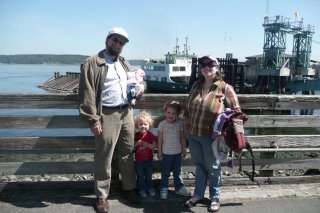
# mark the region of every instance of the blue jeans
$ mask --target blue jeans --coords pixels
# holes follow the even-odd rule
[[[177,191],[182,187],[184,186],[183,180],[181,176],[181,165],[182,157],[181,153],[178,154],[173,155],[169,155],[163,154],[162,165],[161,183],[160,188],[164,188],[163,187],[167,188],[168,186],[168,180],[170,176],[170,172],[173,171],[174,183],[175,190]]]
[[[221,168],[220,161],[215,158],[212,149],[211,145],[212,143],[212,139],[205,137],[201,137],[193,135],[188,134],[189,148],[192,160],[196,167],[194,196],[200,199],[204,198],[204,194],[206,189],[207,180],[209,183],[209,193],[210,199],[215,198],[220,198],[221,176]]]
[[[153,165],[153,160],[148,160],[150,161],[140,162],[135,162],[135,167],[137,175],[137,185],[138,191],[147,191],[154,190],[154,186],[152,181]]]

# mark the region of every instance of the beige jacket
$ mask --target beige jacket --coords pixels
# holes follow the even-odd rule
[[[81,73],[79,85],[78,101],[79,107],[80,117],[88,123],[90,127],[94,126],[101,122],[102,102],[102,92],[104,81],[106,78],[108,67],[106,64],[104,57],[104,50],[101,50],[98,54],[88,58],[81,65]],[[120,55],[118,59],[124,68],[127,73],[131,70],[130,63],[122,57]]]

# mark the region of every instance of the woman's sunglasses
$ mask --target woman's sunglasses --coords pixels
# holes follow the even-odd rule
[[[214,68],[212,67],[218,66],[213,62],[210,62],[206,63],[199,63],[202,68],[204,68],[208,66],[210,68]]]

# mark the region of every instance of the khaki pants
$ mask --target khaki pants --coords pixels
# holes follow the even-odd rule
[[[136,174],[134,168],[134,160],[133,156],[134,142],[134,132],[133,109],[129,107],[125,109],[103,109],[102,122],[102,134],[96,137],[96,150],[94,158],[94,175],[95,193],[98,198],[107,198],[109,194],[112,171],[111,170],[111,162],[116,145],[117,147],[117,157],[119,164],[119,168],[122,180],[122,184],[123,190],[133,190],[136,186]]]

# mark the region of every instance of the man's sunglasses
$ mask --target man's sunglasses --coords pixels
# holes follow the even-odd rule
[[[125,42],[121,40],[117,39],[119,38],[114,37],[112,38],[113,42],[118,43],[122,46],[126,43]]]
[[[214,68],[212,67],[218,66],[213,62],[210,62],[206,63],[199,63],[202,68],[204,68],[208,66],[210,68]]]

